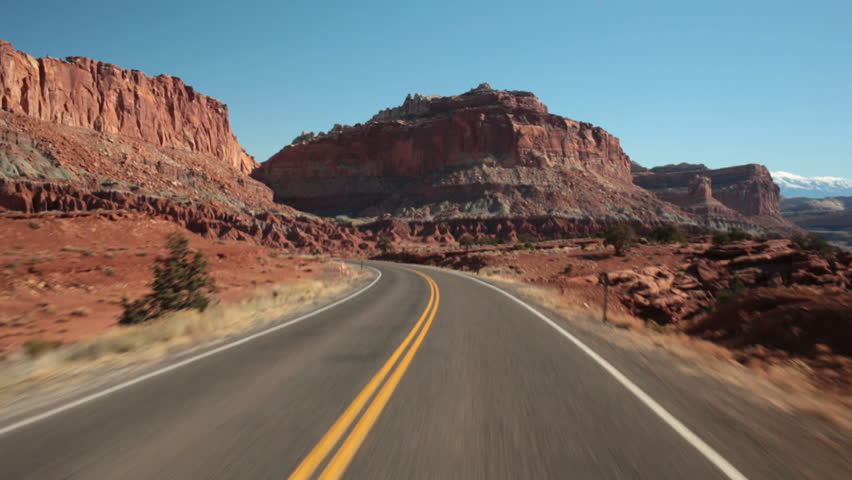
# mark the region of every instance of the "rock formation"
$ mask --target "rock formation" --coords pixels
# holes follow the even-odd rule
[[[160,147],[124,136],[55,124],[0,111],[0,211],[12,215],[28,215],[47,212],[112,215],[116,212],[137,212],[151,218],[167,219],[192,231],[213,238],[254,241],[269,246],[302,249],[308,251],[356,251],[362,243],[355,229],[339,227],[329,220],[309,216],[284,205],[271,203],[272,193],[267,187],[228,165],[202,154],[171,148]]]
[[[768,170],[762,165],[753,164],[717,169],[708,169],[705,165],[683,164],[659,167],[644,171],[638,171],[634,168],[633,183],[652,192],[658,197],[702,218],[710,225],[735,222],[749,223],[774,232],[785,233],[795,231],[795,227],[781,217],[779,188],[773,182]]]
[[[781,212],[785,219],[793,222],[801,227],[824,237],[837,247],[852,251],[852,197],[839,197],[817,198],[793,197],[795,198],[781,198]]]
[[[252,175],[272,187],[278,200],[317,214],[359,217],[392,217],[427,223],[463,219],[509,219],[541,217],[564,219],[567,223],[604,224],[621,220],[643,225],[667,222],[694,223],[689,216],[670,204],[660,201],[632,183],[630,159],[621,148],[618,139],[599,127],[548,113],[547,107],[531,92],[495,90],[484,84],[466,93],[450,97],[410,95],[400,107],[384,110],[365,123],[314,136],[305,133],[260,166]]]
[[[257,164],[253,158],[245,152],[230,129],[227,106],[218,100],[198,93],[178,78],[167,75],[148,76],[137,70],[126,70],[114,65],[82,57],[69,57],[64,60],[46,57],[36,58],[14,49],[10,43],[0,40],[0,108],[3,110],[73,127],[84,127],[107,133],[117,133],[146,141],[155,145],[178,148],[208,155],[226,162],[244,173],[249,173]]]
[[[164,75],[154,77],[77,56],[64,61],[48,58],[36,59],[0,41],[0,211],[9,217],[53,213],[61,215],[129,215],[166,219],[207,237],[253,241],[269,246],[300,249],[306,251],[357,251],[367,247],[353,227],[339,227],[331,220],[313,217],[272,201],[272,190],[246,175],[257,163],[243,150],[229,128],[227,109],[220,101],[197,93],[178,79]]]

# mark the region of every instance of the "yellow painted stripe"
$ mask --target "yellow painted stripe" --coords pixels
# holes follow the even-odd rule
[[[319,480],[337,480],[342,476],[349,464],[380,415],[403,376],[429,329],[436,314],[440,300],[440,292],[437,286],[431,278],[417,271],[433,285],[436,292],[436,298],[428,320],[415,342],[405,355],[400,363],[380,390],[363,415],[319,476]]]
[[[336,444],[359,414],[369,399],[384,379],[424,322],[436,301],[437,293],[437,285],[429,278],[424,276],[430,288],[430,297],[425,309],[410,332],[381,368],[371,379],[316,445],[302,461],[289,477],[289,480],[305,480],[309,478]]]

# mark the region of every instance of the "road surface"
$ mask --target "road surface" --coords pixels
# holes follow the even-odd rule
[[[725,417],[701,401],[700,386],[675,398],[653,370],[635,364],[627,354],[612,350],[601,352],[574,336],[558,321],[546,321],[505,294],[473,280],[445,271],[376,263],[382,275],[375,285],[349,300],[299,322],[61,412],[0,434],[0,479],[279,479],[289,478],[428,479],[519,479],[523,478],[634,479],[802,478],[777,459],[782,456],[757,442],[747,426]]]

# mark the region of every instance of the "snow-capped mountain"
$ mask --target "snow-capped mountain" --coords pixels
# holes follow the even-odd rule
[[[852,182],[848,179],[840,177],[821,176],[817,177],[806,177],[787,172],[779,171],[771,172],[772,179],[780,188],[782,196],[789,197],[804,197],[817,198],[837,196],[852,196]]]

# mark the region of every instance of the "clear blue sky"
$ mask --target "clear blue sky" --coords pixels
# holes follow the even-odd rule
[[[382,108],[400,104],[408,92],[457,94],[487,80],[494,88],[532,90],[554,113],[601,125],[620,138],[627,153],[646,166],[685,161],[717,167],[754,162],[804,175],[852,176],[852,1],[695,1],[470,2],[338,1],[312,2],[211,0],[190,5],[177,1],[114,2],[82,1],[5,2],[2,8],[3,24],[0,36],[35,56],[88,56],[152,74],[169,73],[230,105],[232,125],[242,144],[262,162],[303,130],[327,130],[335,123],[358,123]]]

